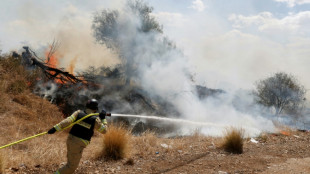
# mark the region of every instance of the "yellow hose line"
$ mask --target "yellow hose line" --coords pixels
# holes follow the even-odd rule
[[[17,144],[24,141],[37,137],[43,135],[47,134],[47,130],[46,132],[43,132],[29,137],[16,141],[6,145],[0,147],[0,149],[8,147],[12,145]],[[95,113],[87,115],[79,120],[76,121],[72,123],[68,126],[62,129],[63,130],[64,130],[71,127],[75,124],[76,124],[85,119],[91,116],[98,115],[100,114],[98,113]]]
[[[37,137],[42,135],[47,134],[47,132],[43,132],[43,133],[36,134],[36,135],[25,138],[15,142],[5,145],[0,147],[0,149],[8,147],[12,145],[17,144],[24,141]]]

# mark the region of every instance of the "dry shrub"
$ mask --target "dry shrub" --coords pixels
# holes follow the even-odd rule
[[[0,87],[5,91],[13,94],[17,94],[21,93],[30,87],[32,89],[34,85],[41,72],[38,68],[37,68],[30,70],[26,70],[24,66],[21,63],[21,62],[20,58],[14,58],[8,56],[4,58],[0,58],[0,79],[2,79],[7,82],[6,83],[0,82]]]
[[[18,72],[22,70],[20,69],[24,69],[23,68],[21,64],[21,59],[17,58],[9,57],[11,56],[7,56],[3,58],[0,58],[0,66],[4,68],[3,69],[7,72],[18,71]]]
[[[240,154],[243,152],[243,147],[244,131],[243,129],[239,129],[231,127],[232,128],[226,129],[226,130],[224,134],[224,138],[223,143],[221,147],[226,151],[231,153]]]
[[[260,142],[265,143],[267,142],[268,138],[267,134],[265,133],[261,133],[257,138]]]
[[[129,145],[130,135],[127,130],[123,126],[119,126],[117,127],[113,125],[110,125],[106,134],[104,134],[103,143],[103,148],[102,152],[98,155],[98,158],[102,158],[116,160],[122,159],[128,156],[130,151],[129,150]]]
[[[15,94],[19,94],[23,92],[28,88],[26,82],[26,80],[24,79],[18,79],[14,81],[10,83],[10,84],[7,89],[7,92],[10,93]]]
[[[44,75],[40,68],[36,67],[38,68],[31,70],[33,71],[28,71],[26,75],[27,79],[26,77],[27,81],[27,85],[30,90],[34,90],[35,86],[36,88],[37,81],[41,79]]]
[[[2,151],[0,151],[0,174],[4,174],[6,172],[4,170],[6,166],[6,161],[4,155],[3,156]]]

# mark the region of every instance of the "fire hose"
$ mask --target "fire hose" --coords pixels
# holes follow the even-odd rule
[[[0,149],[8,147],[22,142],[36,137],[40,137],[39,136],[47,134],[47,130],[46,132],[43,132],[29,137],[13,142],[6,145],[1,146]],[[99,115],[99,113],[95,113],[87,115],[80,119],[72,123],[68,126],[62,129],[63,130],[64,130],[71,127],[76,124],[87,118],[91,116]],[[111,114],[107,114],[106,116],[111,116]]]

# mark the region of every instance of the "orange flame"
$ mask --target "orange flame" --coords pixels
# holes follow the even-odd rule
[[[70,74],[74,75],[74,71],[77,59],[78,58],[73,58],[75,59],[71,60],[69,66],[68,65],[67,70]]]
[[[49,55],[50,51],[50,49],[46,51],[45,54],[47,58],[45,62],[49,66],[52,68],[57,68],[59,63],[58,59],[58,55],[55,53],[51,55]],[[54,82],[60,84],[65,84],[59,79],[55,79]],[[51,72],[52,75],[56,74],[54,73],[56,72]],[[56,77],[58,77],[57,75]]]
[[[47,59],[45,63],[47,63],[50,67],[55,68],[57,68],[59,61],[58,63],[58,59],[55,53],[51,55],[50,56],[51,57],[47,57],[49,56],[49,52],[48,50],[45,54],[46,54]]]
[[[55,53],[51,55],[49,55],[49,51],[51,50],[47,50],[45,53],[47,60],[45,62],[49,67],[53,68],[57,68],[59,65],[59,60],[58,58],[62,56],[58,53]],[[71,60],[69,65],[66,69],[70,74],[74,75],[74,70],[76,65],[77,57],[75,57],[75,58]],[[69,77],[63,76],[59,74],[60,75],[57,75],[55,80],[54,81],[54,82],[59,84],[63,84],[67,83],[67,80],[71,80],[67,78]],[[52,71],[51,70],[51,75],[53,75],[56,73]],[[63,79],[65,81],[60,80],[59,78]]]
[[[289,136],[291,134],[289,132],[285,131],[283,131],[283,130],[279,132],[283,135]]]

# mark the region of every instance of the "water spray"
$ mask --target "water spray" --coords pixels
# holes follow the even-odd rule
[[[140,115],[122,114],[114,114],[114,113],[108,116],[117,117],[128,117],[146,119],[151,119],[156,120],[167,121],[184,124],[190,124],[201,128],[204,127],[210,128],[215,127],[224,130],[230,127],[233,127],[233,125],[225,124],[227,125],[207,122],[201,122],[188,120],[177,118],[171,118],[159,116],[154,116]],[[234,127],[239,127],[250,132],[255,132],[255,134],[262,132],[259,129],[247,126],[236,126]]]
[[[153,116],[139,115],[121,114],[114,114],[113,112],[112,117],[116,116],[117,117],[127,117],[140,118],[149,119],[158,120],[174,122],[181,123],[191,124],[199,126],[208,126],[219,127],[223,128],[228,126],[227,125],[215,124],[216,123],[203,122],[199,122],[193,121],[182,119],[176,118],[172,118],[157,116]]]

